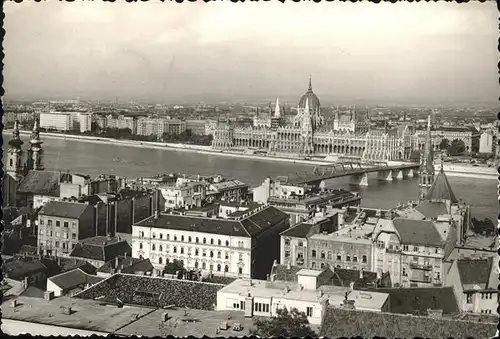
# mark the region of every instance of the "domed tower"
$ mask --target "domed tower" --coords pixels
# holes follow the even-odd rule
[[[22,148],[23,142],[20,138],[19,126],[19,122],[16,118],[14,125],[13,132],[13,138],[8,142],[9,146],[8,152],[8,156],[6,168],[6,173],[11,176],[14,180],[18,181],[22,178],[23,174],[23,156],[24,152]]]
[[[310,76],[309,79],[309,86],[307,91],[301,98],[298,105],[299,109],[304,110],[306,107],[306,101],[308,104],[309,108],[312,119],[313,129],[315,129],[323,124],[323,118],[320,114],[320,101],[316,95],[313,91],[312,86],[312,81]]]
[[[44,170],[43,157],[44,152],[41,146],[43,142],[40,140],[39,129],[39,124],[38,119],[35,118],[34,128],[33,129],[29,143],[30,143],[30,148],[28,151],[27,170]]]

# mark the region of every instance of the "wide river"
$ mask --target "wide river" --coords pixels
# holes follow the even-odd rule
[[[104,174],[112,174],[128,177],[144,177],[162,173],[217,174],[247,182],[253,187],[260,185],[267,176],[272,177],[306,171],[311,171],[314,166],[273,161],[256,160],[223,156],[201,154],[171,150],[144,149],[110,144],[101,144],[59,139],[43,138],[43,147],[45,151],[45,165],[47,169],[56,169],[93,175]],[[345,187],[361,193],[363,207],[389,208],[393,207],[400,201],[415,200],[418,195],[418,179],[395,180],[391,182],[377,181],[374,173],[370,178],[368,187],[349,186],[349,178],[340,178],[330,181],[328,187]],[[498,213],[497,186],[497,180],[455,177],[447,176],[457,197],[461,198],[473,206],[473,216],[481,219],[487,217],[495,221]],[[23,136],[24,143],[27,149],[27,137]],[[3,135],[6,141],[10,140],[10,135]],[[4,149],[9,147],[4,143]]]

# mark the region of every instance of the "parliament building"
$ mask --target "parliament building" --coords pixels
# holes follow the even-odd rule
[[[230,122],[217,124],[212,145],[213,149],[223,151],[240,151],[253,150],[275,156],[297,157],[306,158],[312,156],[345,156],[354,157],[367,161],[381,161],[408,160],[412,151],[418,150],[418,141],[414,132],[410,126],[402,126],[397,129],[369,130],[358,128],[356,121],[356,110],[354,106],[347,114],[341,114],[337,107],[333,124],[325,125],[325,120],[321,113],[320,101],[312,89],[311,79],[309,79],[309,86],[307,92],[300,98],[295,116],[287,121],[281,114],[281,110],[278,99],[275,108],[267,122],[258,117],[259,122],[250,127],[236,126]]]

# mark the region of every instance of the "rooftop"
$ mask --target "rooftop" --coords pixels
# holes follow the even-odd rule
[[[59,274],[48,279],[53,283],[65,291],[70,290],[77,287],[85,286],[89,284],[93,285],[105,279],[100,277],[99,277],[88,274],[80,269],[77,269],[70,271]]]
[[[82,258],[86,259],[97,260],[106,262],[114,259],[117,255],[131,254],[132,250],[130,246],[125,240],[116,238],[109,238],[101,236],[96,236],[79,241],[71,252],[70,257]]]
[[[379,312],[374,312],[355,310],[347,310],[330,306],[327,309],[319,335],[331,338],[360,336],[367,338],[376,336],[390,338],[407,338],[420,337],[436,339],[447,338],[451,337],[458,338],[483,338],[494,337],[497,330],[497,322],[473,322],[456,320],[441,318],[435,318]]]
[[[37,195],[54,196],[59,197],[60,193],[60,183],[65,177],[70,175],[60,172],[42,171],[30,170],[20,183],[18,188],[18,192],[23,193],[35,194]]]
[[[428,192],[425,200],[434,201],[439,201],[448,200],[454,203],[459,202],[454,193],[442,167],[438,174]]]
[[[47,268],[40,260],[36,258],[24,257],[14,257],[9,260],[4,261],[2,267],[4,274],[8,277],[12,279],[18,280],[36,273],[41,272],[46,272]]]
[[[206,336],[214,338],[219,337],[227,337],[248,336],[250,330],[253,326],[253,319],[244,317],[244,311],[209,311],[190,309],[171,308],[167,309],[158,309],[133,322],[116,332],[117,335],[125,335],[129,336],[133,335],[151,337],[171,335],[177,337],[183,337],[192,336],[198,338]],[[222,322],[227,322],[229,326],[228,330],[223,330],[217,333],[216,328],[220,327]],[[242,331],[236,331],[232,328],[237,322],[242,327]],[[161,318],[164,313],[168,313],[168,322],[162,322]]]
[[[59,297],[49,301],[44,299],[27,297],[20,296],[16,298],[18,304],[15,308],[9,305],[2,304],[2,318],[56,326],[60,326],[78,329],[110,333],[115,331],[130,323],[136,316],[141,317],[153,311],[152,310],[143,308],[122,308],[102,306],[97,302],[90,300],[75,299],[67,297]],[[71,305],[72,313],[71,315],[62,314],[61,307],[67,307]]]
[[[217,183],[212,183],[210,186],[211,189],[215,190],[220,192],[221,191],[239,188],[249,187],[249,185],[245,183],[238,180],[226,180],[228,181],[224,181]]]
[[[194,281],[135,275],[121,273],[115,274],[110,277],[75,295],[76,298],[89,299],[96,299],[111,304],[123,303],[129,305],[139,305],[149,307],[163,307],[173,305],[181,308],[186,307],[191,309],[214,310],[217,298],[217,291],[225,286],[221,284],[207,283]]]
[[[460,281],[465,291],[466,290],[472,290],[476,284],[480,289],[497,289],[497,285],[490,286],[490,276],[492,272],[493,266],[493,257],[483,259],[461,259],[457,260],[457,266],[460,277]]]
[[[444,247],[444,242],[441,237],[433,222],[429,220],[416,220],[399,218],[395,218],[393,222],[396,229],[401,238],[402,244],[423,245],[426,246]]]
[[[437,201],[426,201],[428,200],[421,202],[420,204],[415,207],[415,209],[423,215],[428,218],[436,218],[441,215],[445,215],[449,214],[448,209],[445,202]]]
[[[320,240],[350,243],[367,244],[373,243],[370,237],[374,229],[374,225],[368,224],[363,224],[361,225],[349,225],[335,232],[328,234],[316,234],[309,237],[310,240]]]
[[[70,202],[54,201],[50,201],[44,205],[39,213],[41,215],[60,217],[74,219],[79,219],[82,214],[84,213],[87,208],[92,208],[88,204],[82,203]]]
[[[111,260],[107,262],[97,270],[97,272],[113,274],[118,268],[123,273],[128,273],[132,274],[136,272],[151,272],[154,268],[149,259],[133,258],[129,256],[118,256],[114,259],[118,258],[118,267],[116,260]]]
[[[152,216],[141,221],[134,226],[140,226],[179,230],[235,236],[248,237],[255,236],[283,221],[288,220],[288,216],[279,210],[271,206],[263,206],[246,216],[242,216],[240,220],[234,219],[211,218],[205,217],[197,217],[185,215],[161,214],[156,218]]]

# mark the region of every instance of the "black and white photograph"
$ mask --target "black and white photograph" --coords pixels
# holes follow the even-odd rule
[[[4,1],[2,129],[2,312],[1,331],[7,335],[191,337],[281,337],[494,338],[497,332],[499,299],[498,178],[500,159],[498,12],[496,1],[445,2],[237,1]]]

